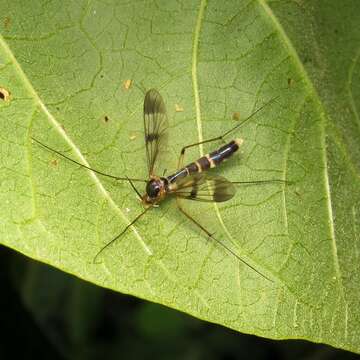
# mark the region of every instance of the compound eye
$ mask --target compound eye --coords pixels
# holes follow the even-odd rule
[[[160,187],[158,183],[155,181],[150,181],[147,185],[146,189],[147,195],[151,198],[156,198],[158,195],[160,191]]]
[[[156,184],[155,184],[152,190],[153,190],[152,192],[152,196],[155,197],[159,194],[160,189],[158,185]]]

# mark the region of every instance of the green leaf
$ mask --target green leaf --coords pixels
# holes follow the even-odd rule
[[[0,46],[0,179],[1,243],[27,255],[99,285],[166,305],[204,319],[244,332],[277,339],[299,338],[360,352],[359,271],[360,252],[359,121],[360,69],[359,62],[360,16],[356,0],[287,2],[243,1],[177,1],[35,2],[1,0],[2,15]],[[172,200],[149,212],[122,238],[101,255],[102,264],[92,263],[97,251],[123,229],[143,209],[128,183],[117,183],[89,172],[45,150],[31,141],[31,136],[85,164],[111,174],[147,177],[142,125],[142,103],[145,89],[153,87],[161,91],[167,105],[170,125],[168,151],[162,158],[163,169],[174,171],[181,146],[219,135],[232,127],[237,117],[244,118],[274,96],[280,97],[233,136],[244,138],[242,156],[236,156],[215,171],[231,180],[288,179],[294,184],[240,187],[234,200],[215,206],[188,202],[185,209],[218,238],[274,282],[267,281],[205,236],[181,215]],[[217,144],[206,144],[186,153],[189,161],[214,148]]]

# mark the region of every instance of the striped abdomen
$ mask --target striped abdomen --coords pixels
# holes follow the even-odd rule
[[[198,173],[217,166],[223,161],[227,159],[233,155],[239,148],[242,142],[242,139],[236,139],[231,141],[227,144],[212,152],[200,158],[196,161],[189,164],[175,173],[167,178],[170,183],[175,181],[180,178],[182,178],[191,174]]]

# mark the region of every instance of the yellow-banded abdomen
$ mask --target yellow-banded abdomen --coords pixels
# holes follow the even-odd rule
[[[175,173],[167,177],[169,183],[173,183],[178,179],[185,177],[191,174],[202,172],[215,167],[233,155],[239,148],[242,143],[242,139],[235,139],[226,144],[222,146],[218,149],[200,158],[196,161],[189,164]]]

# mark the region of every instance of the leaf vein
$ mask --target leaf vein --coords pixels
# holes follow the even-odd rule
[[[326,120],[325,116],[326,112],[321,102],[319,95],[316,90],[298,55],[293,45],[272,10],[268,5],[265,0],[257,0],[264,12],[269,18],[278,31],[280,37],[283,41],[291,56],[300,73],[303,74],[304,80],[309,92],[313,95],[314,101],[321,121],[320,128],[320,138],[323,155],[324,173],[324,184],[327,197],[327,207],[330,221],[329,222],[329,230],[331,238],[331,242],[333,255],[335,271],[337,275],[339,287],[344,300],[345,298],[344,286],[343,284],[339,262],[335,234],[335,227],[333,219],[333,213],[331,201],[330,182],[328,174],[328,169],[326,149],[326,141],[325,126]]]
[[[196,119],[198,134],[199,143],[204,140],[202,130],[201,106],[199,93],[198,76],[197,70],[198,60],[198,50],[200,39],[200,35],[202,24],[204,18],[204,14],[207,4],[207,0],[201,0],[195,28],[193,40],[192,63],[192,77],[194,97],[195,101]],[[214,209],[219,222],[223,230],[228,238],[232,244],[236,244],[232,236],[224,222],[220,213],[218,205],[214,202]],[[200,156],[204,156],[203,144],[199,144],[199,148]]]
[[[8,55],[17,70],[19,75],[22,79],[25,86],[33,97],[34,100],[46,116],[49,121],[53,126],[59,134],[70,146],[79,159],[81,160],[83,164],[89,167],[90,166],[84,157],[80,150],[65,132],[61,126],[47,108],[33,87],[30,82],[11,50],[0,34],[0,45]],[[115,203],[98,178],[93,172],[89,171],[91,177],[97,186],[100,192],[113,208],[121,217],[125,222],[130,223],[128,219],[120,209]],[[143,246],[144,249],[147,254],[151,255],[152,253],[134,226],[131,227],[135,235]]]
[[[358,110],[355,103],[351,86],[353,80],[353,76],[354,70],[360,58],[360,48],[359,48],[351,65],[349,69],[347,85],[350,102],[350,104],[356,119],[358,127],[360,128],[360,118]]]
[[[25,86],[34,99],[34,101],[44,113],[49,121],[59,134],[70,146],[76,155],[84,165],[91,167],[88,163],[78,147],[75,144],[50,112],[33,87],[8,45],[0,34],[0,45],[4,50],[6,54],[7,54],[17,70]],[[94,172],[89,171],[91,177],[102,195],[108,202],[115,211],[122,218],[125,223],[130,224],[129,220],[114,201]],[[142,246],[145,252],[148,256],[152,256],[153,254],[151,250],[146,243],[134,225],[131,228],[131,229]],[[156,263],[173,283],[179,284],[177,280],[169,271],[161,260],[157,259]],[[194,292],[202,304],[207,308],[210,308],[207,302],[204,298],[196,289]]]

